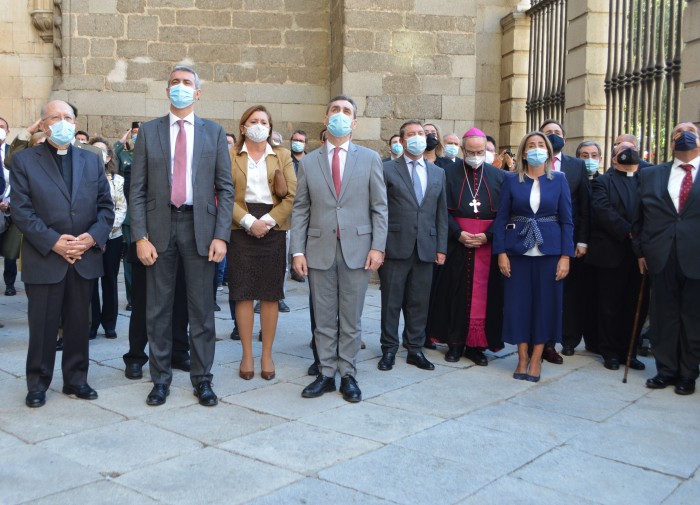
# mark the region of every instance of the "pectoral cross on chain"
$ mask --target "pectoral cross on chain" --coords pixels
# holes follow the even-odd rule
[[[482,204],[475,198],[477,197],[473,197],[473,199],[469,204],[469,206],[473,207],[474,211],[475,214],[479,212],[478,207]]]

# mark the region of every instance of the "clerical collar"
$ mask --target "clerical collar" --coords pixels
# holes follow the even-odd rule
[[[66,149],[60,149],[55,146],[49,142],[47,141],[43,143],[47,146],[47,147],[52,155],[55,156],[63,156],[67,154],[68,154],[69,150],[72,146],[69,144]]]
[[[619,176],[628,177],[634,177],[637,172],[638,171],[631,172],[615,169],[614,168],[615,174],[616,172]]]

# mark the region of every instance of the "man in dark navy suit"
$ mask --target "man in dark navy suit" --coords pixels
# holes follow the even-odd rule
[[[700,311],[697,304],[700,299],[700,263],[698,259],[700,248],[700,183],[697,176],[700,159],[700,144],[697,127],[692,123],[681,123],[674,128],[670,139],[674,157],[673,161],[641,170],[639,178],[639,205],[633,229],[633,242],[641,271],[649,270],[652,292],[652,342],[658,375],[646,381],[647,388],[658,389],[675,384],[675,393],[682,395],[693,394],[700,367]]]
[[[573,355],[574,350],[571,343],[580,341],[583,330],[585,311],[585,307],[581,300],[583,289],[581,272],[582,258],[587,252],[590,227],[590,190],[586,168],[583,160],[566,155],[561,152],[566,140],[564,128],[557,120],[547,118],[539,128],[548,138],[552,146],[554,154],[552,169],[565,174],[571,192],[572,214],[574,225],[574,232],[575,254],[570,263],[570,271],[564,285],[562,340],[563,351],[564,355]],[[542,357],[550,363],[559,364],[563,363],[563,358],[555,350],[554,343],[550,342],[545,347]]]

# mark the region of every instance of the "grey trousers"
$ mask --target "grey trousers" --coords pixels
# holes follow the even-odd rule
[[[348,375],[355,376],[356,372],[355,364],[361,343],[361,318],[370,275],[370,271],[363,269],[351,269],[346,265],[339,242],[337,241],[335,260],[328,270],[309,269],[308,276],[316,325],[314,337],[320,361],[321,374],[334,378],[337,371],[342,376]]]

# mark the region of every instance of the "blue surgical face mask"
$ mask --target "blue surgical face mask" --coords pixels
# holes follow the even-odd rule
[[[692,131],[683,131],[678,138],[674,139],[674,151],[689,151],[698,148],[697,142],[698,138]]]
[[[295,153],[300,153],[304,151],[305,144],[303,142],[297,141],[292,141],[291,146],[291,150]]]
[[[75,125],[65,120],[62,120],[49,126],[51,133],[50,138],[56,145],[63,146],[71,143],[75,136]]]
[[[415,135],[406,139],[406,149],[411,155],[416,156],[423,154],[426,149],[427,142],[425,136],[419,135]]]
[[[178,109],[182,109],[191,105],[194,101],[195,90],[188,86],[182,84],[178,84],[169,88],[169,96],[171,104]]]
[[[599,160],[588,158],[590,159],[585,159],[583,160],[585,164],[588,175],[592,175],[596,173],[598,171],[599,167]]]
[[[352,118],[343,113],[337,113],[329,117],[328,122],[327,129],[330,134],[337,138],[341,138],[349,135],[352,131]]]
[[[446,155],[450,158],[455,158],[457,155],[459,151],[459,147],[457,145],[451,144],[446,144],[444,150]]]
[[[404,150],[402,145],[401,144],[397,142],[392,145],[391,150],[393,154],[397,157],[402,155]]]
[[[529,165],[534,166],[539,166],[543,164],[547,161],[548,157],[548,153],[546,149],[542,148],[531,148],[527,153],[527,161]]]
[[[135,143],[137,139],[137,135],[133,135],[131,138],[132,142],[132,144],[136,144]]]
[[[564,138],[556,134],[552,133],[547,135],[548,140],[549,140],[553,150],[556,153],[561,151],[565,144]]]

